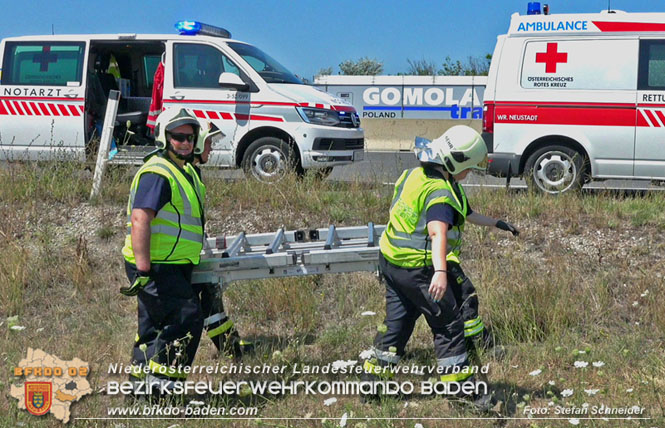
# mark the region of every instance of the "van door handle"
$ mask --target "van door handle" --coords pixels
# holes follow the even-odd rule
[[[171,99],[179,100],[183,100],[184,99],[184,95],[176,94],[170,96]]]
[[[63,95],[68,98],[74,98],[78,97],[78,92],[72,91],[68,92]]]

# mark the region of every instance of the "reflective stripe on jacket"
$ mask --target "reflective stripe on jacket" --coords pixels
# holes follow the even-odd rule
[[[127,233],[122,253],[128,262],[135,264],[135,260],[131,237],[131,213],[140,178],[145,173],[155,173],[167,179],[171,190],[171,200],[161,208],[151,222],[150,255],[151,262],[172,264],[199,263],[204,237],[203,226],[203,218],[205,194],[205,188],[198,175],[190,164],[186,164],[182,170],[173,163],[159,156],[152,156],[138,171],[132,182],[129,200],[127,207]],[[192,178],[193,185],[184,175],[189,174]]]
[[[405,170],[397,181],[391,206],[389,223],[381,237],[380,244],[381,251],[388,261],[397,266],[408,268],[431,266],[432,262],[431,244],[427,228],[426,215],[427,210],[434,204],[443,203],[448,204],[459,213],[457,224],[450,228],[447,233],[447,260],[459,263],[459,256],[462,234],[468,206],[467,199],[461,186],[459,186],[460,198],[456,195],[450,182],[446,179],[428,176],[422,166],[409,170]]]

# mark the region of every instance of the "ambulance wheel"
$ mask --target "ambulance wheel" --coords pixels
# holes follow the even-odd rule
[[[245,152],[242,162],[242,167],[248,177],[253,177],[262,182],[275,182],[280,180],[290,171],[298,172],[300,168],[293,148],[287,142],[275,137],[262,137],[251,143]]]
[[[525,164],[525,178],[530,189],[549,194],[559,194],[573,190],[578,190],[582,187],[584,176],[584,167],[585,163],[584,156],[573,149],[562,146],[555,145],[542,148],[530,155]]]

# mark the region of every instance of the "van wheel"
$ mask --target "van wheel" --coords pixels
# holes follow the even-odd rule
[[[540,192],[552,194],[560,194],[569,191],[579,190],[583,185],[585,159],[583,155],[572,149],[562,146],[555,145],[553,146],[548,146],[538,150],[529,156],[525,165],[525,178],[530,189],[536,190]]]
[[[251,143],[245,152],[242,161],[242,167],[248,177],[253,177],[262,182],[275,182],[280,180],[290,171],[298,172],[300,168],[293,149],[287,142],[275,137],[262,137]]]

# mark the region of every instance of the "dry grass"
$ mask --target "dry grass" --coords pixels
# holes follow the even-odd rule
[[[523,232],[517,240],[503,233],[468,226],[462,263],[479,290],[482,316],[509,349],[505,360],[484,356],[490,367],[489,379],[505,404],[507,417],[522,418],[524,406],[570,405],[644,406],[652,420],[625,423],[581,420],[580,426],[664,426],[665,258],[665,198],[659,193],[636,196],[586,193],[553,198],[518,192],[480,190],[470,196],[474,210],[512,221]],[[121,297],[116,290],[126,282],[120,252],[124,235],[125,205],[132,170],[121,168],[112,169],[101,199],[92,206],[86,202],[92,175],[65,165],[62,169],[27,163],[0,167],[0,214],[6,219],[0,223],[0,348],[4,367],[9,369],[25,356],[27,347],[37,347],[65,359],[78,357],[91,364],[90,380],[96,393],[73,405],[73,417],[104,416],[108,407],[125,405],[124,399],[97,392],[111,380],[125,380],[120,376],[106,374],[109,363],[127,363],[135,326],[136,300]],[[256,353],[242,360],[247,364],[328,364],[337,360],[358,359],[358,354],[369,347],[384,314],[383,286],[369,272],[235,283],[226,291],[226,307],[244,336],[259,343]],[[207,180],[210,234],[268,231],[284,226],[288,229],[385,222],[392,189],[378,184],[320,182],[309,176],[302,180],[290,177],[271,187],[244,180],[225,181],[209,175]],[[441,398],[415,396],[409,399],[386,398],[377,403],[363,403],[357,396],[341,397],[331,406],[323,406],[324,396],[293,396],[205,399],[215,405],[257,404],[260,417],[327,417],[327,421],[244,421],[241,426],[337,426],[344,412],[350,418],[417,418],[413,420],[381,419],[377,420],[349,419],[347,427],[473,426],[540,427],[570,426],[568,421],[518,420],[489,421],[467,420],[441,422],[425,419],[435,417],[475,417],[473,412]],[[16,401],[8,395],[9,383],[18,383],[9,370],[2,370],[0,388],[8,399],[0,401],[0,426],[61,426],[53,417],[37,418],[16,409]],[[404,364],[432,365],[434,361],[430,331],[421,319],[408,346]],[[117,426],[209,426],[211,421],[116,421]],[[196,364],[214,366],[219,360],[210,341],[203,337]],[[24,331],[9,330],[7,318],[17,315]],[[316,380],[322,376],[290,375],[287,379]],[[96,422],[74,421],[71,426],[104,426]],[[198,376],[215,382],[236,376]],[[576,360],[590,363],[584,368],[575,368]],[[573,389],[571,397],[561,397],[564,389]],[[360,316],[363,311],[374,311],[376,316]],[[399,375],[402,380],[422,378]],[[589,396],[584,390],[600,390]]]

